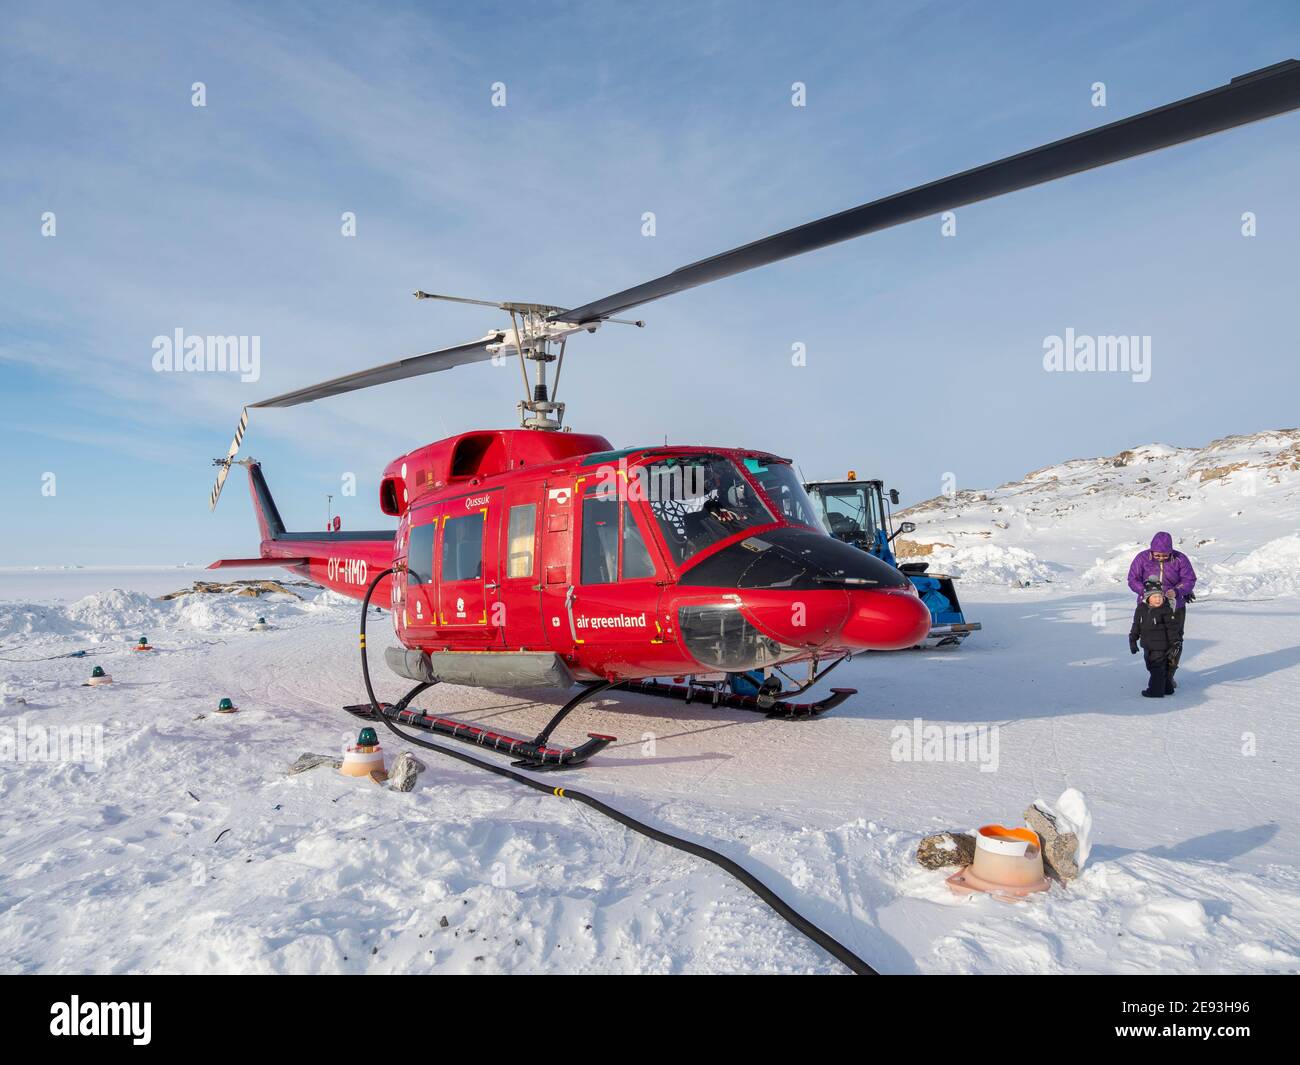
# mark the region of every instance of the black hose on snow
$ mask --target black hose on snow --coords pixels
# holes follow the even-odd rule
[[[671,834],[640,821],[587,794],[567,788],[554,787],[505,766],[480,759],[466,752],[436,744],[408,734],[392,723],[383,713],[372,687],[366,647],[366,622],[370,599],[380,581],[395,571],[390,568],[377,575],[369,586],[363,599],[360,626],[360,647],[363,680],[372,711],[395,735],[407,742],[461,761],[522,784],[534,790],[578,802],[655,841],[705,860],[719,867],[741,882],[775,912],[798,931],[858,975],[879,975],[872,967],[837,940],[795,910],[759,879],[730,858],[713,849]]]

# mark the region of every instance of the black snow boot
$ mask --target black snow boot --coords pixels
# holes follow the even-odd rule
[[[1148,657],[1147,662],[1149,674],[1149,683],[1147,688],[1140,693],[1145,697],[1154,698],[1164,697],[1167,692],[1168,684],[1168,675],[1166,665],[1163,658]]]
[[[1176,672],[1179,667],[1183,645],[1180,639],[1170,649],[1167,656],[1167,694],[1172,694],[1177,687],[1177,683],[1174,678]]]

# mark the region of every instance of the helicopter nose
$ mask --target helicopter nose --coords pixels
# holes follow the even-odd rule
[[[897,650],[912,647],[919,643],[928,635],[931,625],[931,615],[924,603],[910,589],[855,591],[850,593],[850,610],[841,630],[841,638],[846,645],[865,650]]]

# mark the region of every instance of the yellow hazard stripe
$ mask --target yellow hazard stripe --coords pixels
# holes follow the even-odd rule
[[[558,787],[553,789],[553,794],[558,797],[565,797],[565,792],[563,788]]]
[[[366,638],[364,634],[361,634],[359,638],[360,649],[366,649]]]

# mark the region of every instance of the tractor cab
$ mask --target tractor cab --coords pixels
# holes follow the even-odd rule
[[[881,481],[860,481],[852,478],[844,482],[818,482],[805,487],[817,508],[819,518],[828,532],[836,538],[859,547],[889,562],[894,563],[883,505],[883,485]]]
[[[904,521],[895,529],[890,508],[900,501],[896,488],[886,492],[880,479],[859,480],[851,470],[846,480],[807,483],[805,488],[825,529],[831,536],[851,544],[896,567],[907,576],[931,612],[931,630],[924,646],[957,646],[972,632],[980,629],[982,624],[967,622],[958,599],[954,578],[947,574],[929,573],[927,562],[898,562],[892,545],[898,536],[914,531],[915,524]]]

